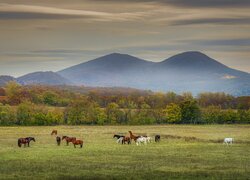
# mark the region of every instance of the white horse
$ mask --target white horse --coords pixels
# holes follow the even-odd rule
[[[123,139],[123,137],[121,137],[117,139],[117,143],[121,143]]]
[[[147,138],[142,136],[140,136],[140,137],[136,139],[136,144],[137,146],[142,144],[142,142],[145,146],[147,143]]]
[[[233,140],[234,142],[233,138],[225,138],[224,140],[224,144],[230,145],[228,144],[233,144]]]
[[[151,143],[152,142],[152,138],[150,137],[146,137],[146,139],[147,143]]]

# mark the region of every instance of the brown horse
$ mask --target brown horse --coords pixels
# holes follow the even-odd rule
[[[128,131],[130,135],[130,139],[135,141],[136,143],[136,140],[141,136],[136,136],[130,131]]]
[[[51,135],[57,135],[57,130],[53,130],[51,133]]]
[[[74,137],[63,136],[62,139],[63,141],[65,139],[68,146],[69,142],[72,142],[76,140],[76,138]]]
[[[83,146],[83,141],[81,140],[73,140],[72,143],[73,143],[75,148],[76,148],[76,145],[80,145],[80,148],[84,147]]]
[[[127,141],[128,145],[131,144],[131,138],[129,137],[123,137],[122,142],[122,144],[126,144]]]
[[[25,148],[26,146],[27,143],[29,148],[29,145],[30,141],[34,141],[35,143],[35,138],[31,137],[27,137],[25,138],[19,138],[18,141],[18,145],[20,148],[23,143]]]

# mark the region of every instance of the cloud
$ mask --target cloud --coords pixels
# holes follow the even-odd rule
[[[242,48],[243,46],[248,47],[250,47],[250,38],[239,38],[237,39],[216,39],[212,40],[208,39],[190,40],[183,40],[179,42],[181,42],[191,44],[206,46],[227,46],[240,47]]]
[[[167,5],[175,6],[180,7],[188,7],[207,8],[212,8],[231,7],[250,7],[250,1],[248,0],[119,0],[119,2],[128,2],[147,3],[159,3]],[[98,1],[110,1],[117,2],[117,0],[95,0]],[[90,0],[92,1],[94,0]]]
[[[176,25],[174,26],[183,25],[192,25],[209,24],[214,24],[221,25],[219,24],[226,25],[232,25],[237,24],[246,25],[250,25],[250,17],[244,17],[242,18],[203,18],[185,19],[180,19],[174,20],[169,22],[170,25]]]
[[[10,20],[15,19],[19,20],[36,19],[73,19],[77,18],[88,19],[96,21],[129,21],[137,19],[139,19],[145,16],[146,14],[142,12],[124,13],[112,13],[96,11],[78,10],[70,9],[66,9],[50,7],[43,6],[25,5],[21,5],[5,4],[1,3],[0,6],[0,19],[5,20]]]

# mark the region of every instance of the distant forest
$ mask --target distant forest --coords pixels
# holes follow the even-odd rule
[[[187,92],[180,95],[173,92],[162,93],[158,92],[144,91],[127,88],[97,88],[66,86],[44,86],[40,85],[22,86],[14,82],[10,82],[0,89],[0,125],[86,125],[127,125],[162,124],[243,124],[250,123],[250,96],[236,97],[221,92],[217,93],[206,92],[201,93],[194,97],[191,93]]]

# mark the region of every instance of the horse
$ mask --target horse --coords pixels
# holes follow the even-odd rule
[[[55,135],[53,134],[57,135],[57,130],[53,130],[51,133],[51,135]]]
[[[113,137],[113,138],[117,138],[117,143],[123,142],[122,141],[125,136],[121,135],[119,135],[115,134]]]
[[[27,137],[25,138],[19,138],[18,141],[18,145],[20,148],[23,143],[25,148],[26,146],[27,143],[29,148],[29,145],[30,141],[34,141],[35,143],[35,138],[31,137]]]
[[[227,145],[232,144],[233,144],[233,138],[225,138],[223,143]]]
[[[74,137],[63,136],[62,139],[63,141],[65,139],[68,147],[69,143],[70,142],[72,142],[77,139]]]
[[[155,142],[160,142],[160,135],[155,135]]]
[[[130,139],[135,141],[136,143],[136,139],[137,139],[141,136],[136,136],[130,131],[128,131],[130,135]]]
[[[146,138],[145,136],[147,143],[151,143],[152,139],[151,137],[147,136]]]
[[[76,140],[76,139],[71,142],[73,143],[75,148],[76,148],[76,145],[80,145],[80,148],[84,147],[83,146],[83,141],[81,140]]]
[[[57,145],[60,146],[61,141],[61,137],[57,136],[56,139]]]
[[[130,137],[123,137],[122,140],[122,144],[126,144],[127,141],[128,145],[131,144],[131,140]]]
[[[145,146],[147,143],[147,138],[142,136],[140,136],[140,137],[136,139],[136,143],[137,147],[139,144],[140,146],[142,142]]]
[[[113,137],[113,138],[117,138],[118,139],[122,137],[126,137],[122,135],[117,135],[116,133]]]

